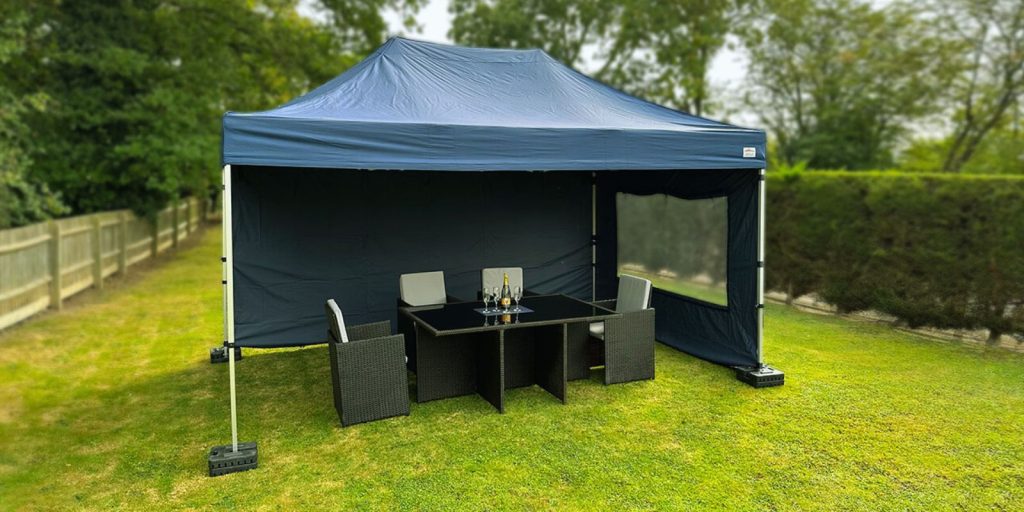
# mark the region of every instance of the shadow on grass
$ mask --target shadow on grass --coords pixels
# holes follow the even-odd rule
[[[599,370],[588,380],[570,382],[567,406],[537,386],[507,390],[507,413],[501,414],[477,394],[416,405],[414,379],[410,383],[411,415],[342,428],[333,407],[327,349],[321,345],[295,349],[245,350],[245,358],[237,363],[239,441],[258,441],[261,467],[274,469],[217,478],[240,485],[266,485],[281,490],[284,480],[301,487],[310,475],[348,475],[372,488],[374,479],[396,482],[411,478],[423,485],[440,485],[436,471],[471,474],[492,471],[516,461],[549,458],[549,465],[571,464],[574,459],[597,460],[622,457],[622,467],[628,468],[632,447],[609,454],[607,440],[642,447],[644,423],[678,417],[681,408],[714,409],[716,422],[741,413],[743,400],[708,405],[695,402],[697,392],[730,397],[742,384],[728,379],[731,372],[662,347],[658,349],[659,380],[609,386],[601,385]],[[53,468],[33,463],[31,455],[14,464],[27,471],[21,478],[40,493],[33,501],[110,507],[124,503],[124,493],[148,493],[166,497],[188,490],[189,501],[208,502],[226,492],[221,485],[206,484],[206,454],[211,446],[230,443],[228,365],[212,365],[198,353],[195,361],[179,371],[165,373],[98,390],[84,386],[73,393],[74,398],[53,408],[53,421],[28,426],[35,447],[26,447],[26,454],[45,452],[50,446],[62,447],[63,479],[51,480]],[[658,427],[675,430],[674,421]],[[695,375],[692,365],[707,366]]]
[[[37,425],[54,441],[68,437],[84,440],[71,448],[86,457],[79,462],[88,463],[89,455],[104,454],[120,462],[118,470],[138,471],[149,467],[148,475],[168,470],[205,472],[204,452],[209,446],[230,442],[228,364],[215,364],[198,358],[183,370],[123,383],[105,390],[79,389],[74,400],[58,406],[54,414],[59,418],[49,425]],[[415,403],[415,377],[410,374],[411,417],[402,417],[345,428],[341,427],[333,406],[327,348],[320,345],[293,349],[245,350],[245,357],[236,364],[240,440],[256,440],[262,442],[272,439],[297,447],[313,448],[332,439],[405,425],[426,425],[445,419],[475,417],[492,419],[501,415],[480,396],[471,395],[419,404]],[[540,407],[546,410],[562,406],[558,400],[537,386],[507,390],[508,407],[513,411],[523,411]],[[570,382],[570,395],[599,393],[602,389],[600,370],[596,370],[589,380]]]

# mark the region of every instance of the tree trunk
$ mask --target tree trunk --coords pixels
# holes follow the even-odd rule
[[[990,328],[989,336],[986,342],[989,346],[993,346],[998,345],[1002,336],[1002,331],[995,329]]]

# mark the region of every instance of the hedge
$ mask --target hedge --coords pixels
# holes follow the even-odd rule
[[[988,328],[993,340],[1006,333],[1024,336],[1024,176],[992,176],[882,172],[768,172],[766,286],[792,297],[814,292],[843,312],[872,309],[893,315],[912,327],[927,326],[942,328]]]

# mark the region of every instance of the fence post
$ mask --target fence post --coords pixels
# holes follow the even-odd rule
[[[119,212],[119,242],[118,265],[118,271],[119,275],[123,276],[126,274],[127,266],[127,246],[128,248],[127,237],[128,233],[127,226],[127,213],[123,210]]]
[[[185,201],[185,217],[186,223],[185,230],[186,238],[190,236],[192,232],[192,206],[191,199],[187,198]]]
[[[160,231],[159,227],[160,223],[160,212],[157,212],[151,224],[152,226],[151,254],[151,256],[155,259],[158,254],[159,250],[159,237]]]
[[[93,284],[96,289],[103,289],[103,262],[102,239],[102,225],[101,220],[102,214],[95,214],[91,217],[93,226],[91,240],[93,263]]]
[[[172,248],[178,248],[179,224],[180,224],[179,217],[180,204],[177,199],[171,201],[172,219]]]
[[[59,311],[62,309],[61,290],[62,286],[61,263],[61,231],[59,222],[55,220],[50,220],[49,260],[50,274],[51,278],[50,285],[50,306]]]

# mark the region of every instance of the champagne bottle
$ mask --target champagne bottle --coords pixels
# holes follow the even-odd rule
[[[500,299],[500,303],[504,310],[508,310],[510,306],[512,301],[511,296],[511,290],[509,284],[509,277],[507,273],[505,273],[503,279],[503,285],[501,290]]]

